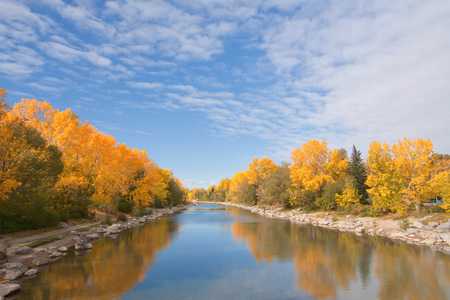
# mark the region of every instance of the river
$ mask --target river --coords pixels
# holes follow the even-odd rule
[[[175,215],[167,216],[141,226],[125,230],[115,238],[105,237],[94,243],[92,252],[79,254],[72,250],[63,258],[46,266],[36,278],[24,280],[17,299],[344,299],[450,299],[450,256],[433,250],[426,246],[411,245],[381,237],[364,236],[276,219],[265,218],[242,209],[209,204],[201,204]]]

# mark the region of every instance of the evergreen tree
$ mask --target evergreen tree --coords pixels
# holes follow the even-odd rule
[[[367,190],[368,186],[366,185],[367,175],[367,171],[365,166],[361,157],[361,152],[357,150],[355,146],[353,145],[352,153],[349,164],[349,174],[355,178],[355,186],[358,192],[358,194],[362,196],[360,200],[361,204],[367,204],[368,195]]]

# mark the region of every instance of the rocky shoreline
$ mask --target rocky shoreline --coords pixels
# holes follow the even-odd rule
[[[151,214],[140,217],[129,218],[126,222],[120,221],[109,226],[100,224],[96,227],[83,232],[75,230],[71,230],[67,236],[56,234],[57,240],[34,248],[17,244],[7,249],[7,255],[6,262],[0,265],[0,300],[20,290],[20,281],[24,279],[36,277],[41,270],[48,264],[61,258],[67,253],[70,247],[74,247],[76,256],[83,256],[91,251],[94,242],[103,237],[109,236],[115,238],[123,230],[142,225],[150,221],[153,221],[161,217],[175,213],[189,208],[192,205],[181,205],[176,207],[153,210]],[[69,229],[67,224],[61,223],[62,228]]]
[[[426,216],[417,220],[411,220],[409,228],[405,230],[401,229],[397,221],[391,220],[386,220],[374,217],[356,217],[348,215],[344,218],[340,220],[328,213],[319,212],[313,213],[306,213],[294,210],[287,211],[280,207],[267,209],[256,206],[249,206],[241,204],[226,202],[202,202],[207,203],[238,207],[266,217],[284,219],[289,220],[293,222],[311,225],[346,232],[352,232],[358,235],[384,236],[391,239],[398,240],[411,244],[428,246],[434,249],[450,255],[450,219],[446,223],[430,222],[426,221],[433,216]]]

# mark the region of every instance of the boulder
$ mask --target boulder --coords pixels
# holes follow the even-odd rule
[[[7,269],[7,270],[16,269],[20,269],[24,267],[25,266],[21,263],[14,262],[12,263],[7,263],[3,264],[3,267]]]
[[[415,221],[412,225],[412,227],[419,228],[423,228],[424,226],[424,224],[418,221]]]
[[[49,263],[50,262],[48,258],[37,258],[32,261],[32,263],[33,265],[38,266],[44,265]]]
[[[72,231],[71,230],[70,235],[80,236],[83,234],[81,232],[77,231]]]
[[[15,292],[20,290],[21,288],[19,284],[0,284],[0,297],[3,297],[11,294]]]
[[[68,229],[69,228],[68,224],[64,222],[60,222],[60,225],[62,229]]]
[[[450,222],[445,222],[447,223],[443,223],[437,227],[437,231],[440,232],[445,232],[450,231]]]
[[[5,275],[4,274],[3,280],[14,280],[23,276],[23,274],[20,270],[16,269],[11,269],[13,270],[8,270]]]
[[[39,272],[38,271],[37,269],[31,269],[27,271],[24,275],[25,276],[30,276],[35,275]]]
[[[29,247],[23,247],[19,248],[13,251],[12,253],[16,254],[23,255],[31,254],[33,251],[33,249]]]
[[[60,248],[59,246],[57,250],[60,252],[66,252],[69,250],[64,246],[60,246]]]
[[[408,233],[413,234],[418,233],[418,230],[413,228],[408,228],[407,231]]]
[[[87,235],[87,238],[91,240],[94,240],[99,238],[99,235],[97,233],[94,233]]]
[[[56,250],[57,252],[58,247],[56,246],[51,246],[47,248],[46,252],[51,253],[55,252]]]
[[[5,269],[0,269],[0,278],[1,280],[6,273],[8,271]]]
[[[49,257],[51,258],[55,258],[62,257],[64,254],[60,252],[56,251],[52,253]]]
[[[92,248],[92,244],[86,240],[82,240],[78,241],[75,245],[75,250],[87,250]]]
[[[434,228],[440,225],[439,224],[438,222],[429,222],[426,226],[426,228]]]
[[[62,235],[57,235],[56,237],[61,240],[62,239],[65,237]]]
[[[364,233],[365,232],[365,228],[361,226],[359,228],[358,226],[355,230],[356,233]]]

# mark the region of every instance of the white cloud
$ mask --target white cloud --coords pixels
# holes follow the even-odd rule
[[[127,84],[133,87],[143,89],[152,89],[159,88],[163,86],[161,83],[147,82],[127,82]]]

